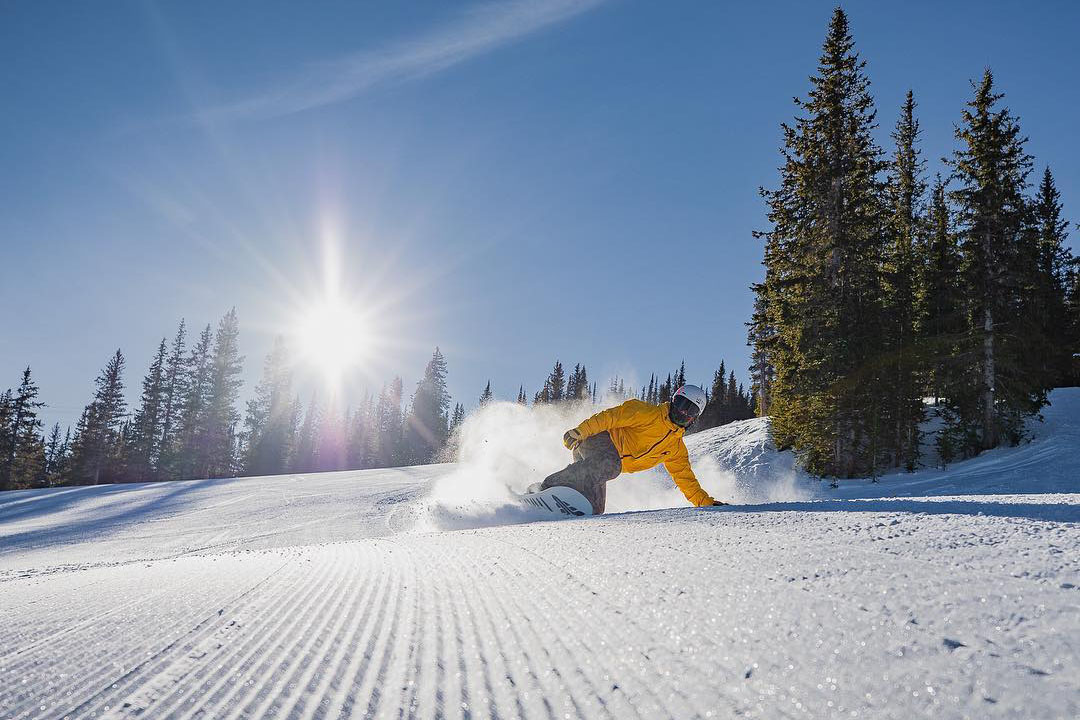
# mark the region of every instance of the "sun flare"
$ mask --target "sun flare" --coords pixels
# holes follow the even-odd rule
[[[341,383],[347,371],[359,364],[370,345],[370,331],[361,314],[344,302],[333,298],[308,308],[299,318],[296,329],[297,343],[302,357],[311,365],[320,371],[328,383],[336,385]]]

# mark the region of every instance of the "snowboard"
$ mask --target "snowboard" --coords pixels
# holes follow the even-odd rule
[[[528,508],[544,511],[556,517],[573,517],[588,516],[593,514],[591,505],[587,498],[575,489],[567,487],[559,486],[517,496],[520,502]]]

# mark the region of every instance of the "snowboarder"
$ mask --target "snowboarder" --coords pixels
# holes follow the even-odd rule
[[[678,487],[692,504],[698,507],[727,504],[714,499],[702,489],[691,467],[687,450],[682,438],[686,430],[698,418],[706,403],[706,397],[700,386],[684,385],[673,394],[671,401],[656,405],[635,399],[596,414],[565,433],[563,440],[565,446],[572,451],[574,462],[529,489],[534,492],[556,486],[570,487],[580,492],[590,501],[595,514],[603,514],[606,502],[606,484],[624,472],[636,472],[649,469],[662,462]]]

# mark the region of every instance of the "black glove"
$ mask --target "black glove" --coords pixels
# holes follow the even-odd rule
[[[714,499],[712,503],[713,506],[726,506],[730,504],[728,503]]]

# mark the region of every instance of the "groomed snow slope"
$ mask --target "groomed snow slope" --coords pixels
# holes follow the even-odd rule
[[[660,473],[621,477],[610,489],[613,508],[656,507],[671,498],[674,508],[545,523],[468,484],[480,471],[467,464],[380,471],[16,492],[0,495],[0,718],[645,717],[971,717],[1076,718],[1080,704],[1080,390],[1057,391],[1033,442],[938,471],[891,475],[876,485],[860,480],[831,492],[795,472],[788,457],[771,449],[760,421],[729,426],[692,437],[692,452],[710,491],[749,504],[708,510],[681,507]]]

